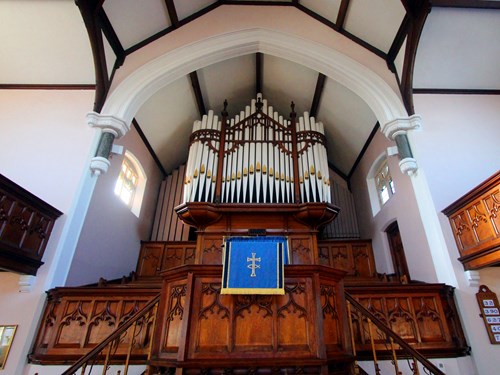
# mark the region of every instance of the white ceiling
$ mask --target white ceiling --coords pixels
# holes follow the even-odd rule
[[[91,49],[84,23],[74,0],[1,0],[0,5],[0,36],[2,43],[0,58],[0,85],[23,84],[91,84],[95,82]],[[500,59],[500,10],[433,8],[427,20],[419,43],[413,79],[415,88],[464,89],[500,89],[500,71],[497,66]],[[170,172],[186,160],[188,139],[191,132],[193,121],[200,117],[190,78],[186,76],[159,91],[143,105],[136,117],[138,123],[166,171]],[[345,174],[349,173],[376,123],[376,118],[366,104],[352,92],[332,80],[326,79],[316,118],[325,124],[328,142],[330,162]],[[225,98],[229,103],[228,110],[231,116],[245,107],[256,94],[256,55],[247,55],[217,63],[197,71],[202,97],[207,110],[212,109],[219,115]],[[270,104],[287,118],[290,111],[290,102],[294,100],[298,114],[310,110],[319,72],[277,57],[262,55],[262,92]],[[171,26],[165,0],[105,0],[103,8],[124,50],[130,48]],[[405,15],[405,10],[400,0],[350,0],[344,26],[346,31],[384,53],[388,52]],[[341,0],[300,0],[299,5],[317,14],[318,22],[336,23]],[[179,22],[208,6],[218,5],[212,0],[173,0]],[[110,73],[114,64],[115,56],[109,43],[105,40],[106,61]],[[400,75],[403,68],[404,45],[394,62]],[[246,11],[250,14],[255,6],[247,6]]]

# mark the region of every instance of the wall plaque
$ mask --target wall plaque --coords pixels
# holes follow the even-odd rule
[[[488,335],[490,339],[491,344],[500,344],[500,308],[499,304],[498,299],[495,293],[491,292],[487,286],[483,285],[479,286],[479,291],[476,295],[479,306],[483,320],[485,324]]]

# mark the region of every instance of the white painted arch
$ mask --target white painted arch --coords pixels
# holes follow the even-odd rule
[[[164,54],[138,68],[123,80],[110,95],[102,108],[101,115],[111,116],[129,125],[142,105],[158,90],[193,71],[224,60],[240,56],[259,52],[283,58],[316,70],[346,87],[362,98],[371,109],[382,126],[390,122],[408,118],[405,108],[399,97],[383,79],[367,67],[334,49],[287,33],[261,28],[251,28],[231,32],[203,39],[180,47]]]

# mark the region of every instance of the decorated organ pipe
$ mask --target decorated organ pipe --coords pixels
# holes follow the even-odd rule
[[[258,94],[245,109],[230,119],[226,110],[226,101],[221,119],[211,111],[199,121],[195,121],[190,141],[189,153],[184,182],[184,202],[247,203],[277,203],[281,204],[307,202],[330,202],[331,197],[324,125],[306,112],[298,119],[295,113],[293,103],[290,121],[284,118]]]

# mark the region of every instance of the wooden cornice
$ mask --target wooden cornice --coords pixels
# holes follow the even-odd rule
[[[14,90],[96,90],[96,84],[0,84],[0,90],[5,90],[9,89]]]
[[[431,0],[432,7],[442,7],[465,8],[469,8],[490,9],[500,9],[500,1],[476,0]]]
[[[324,89],[324,85],[326,80],[326,76],[324,74],[320,73],[318,75],[315,91],[310,110],[310,116],[315,117],[316,117],[319,105],[320,100]]]
[[[455,89],[433,88],[413,88],[413,94],[430,94],[453,95],[500,95],[500,89]]]

